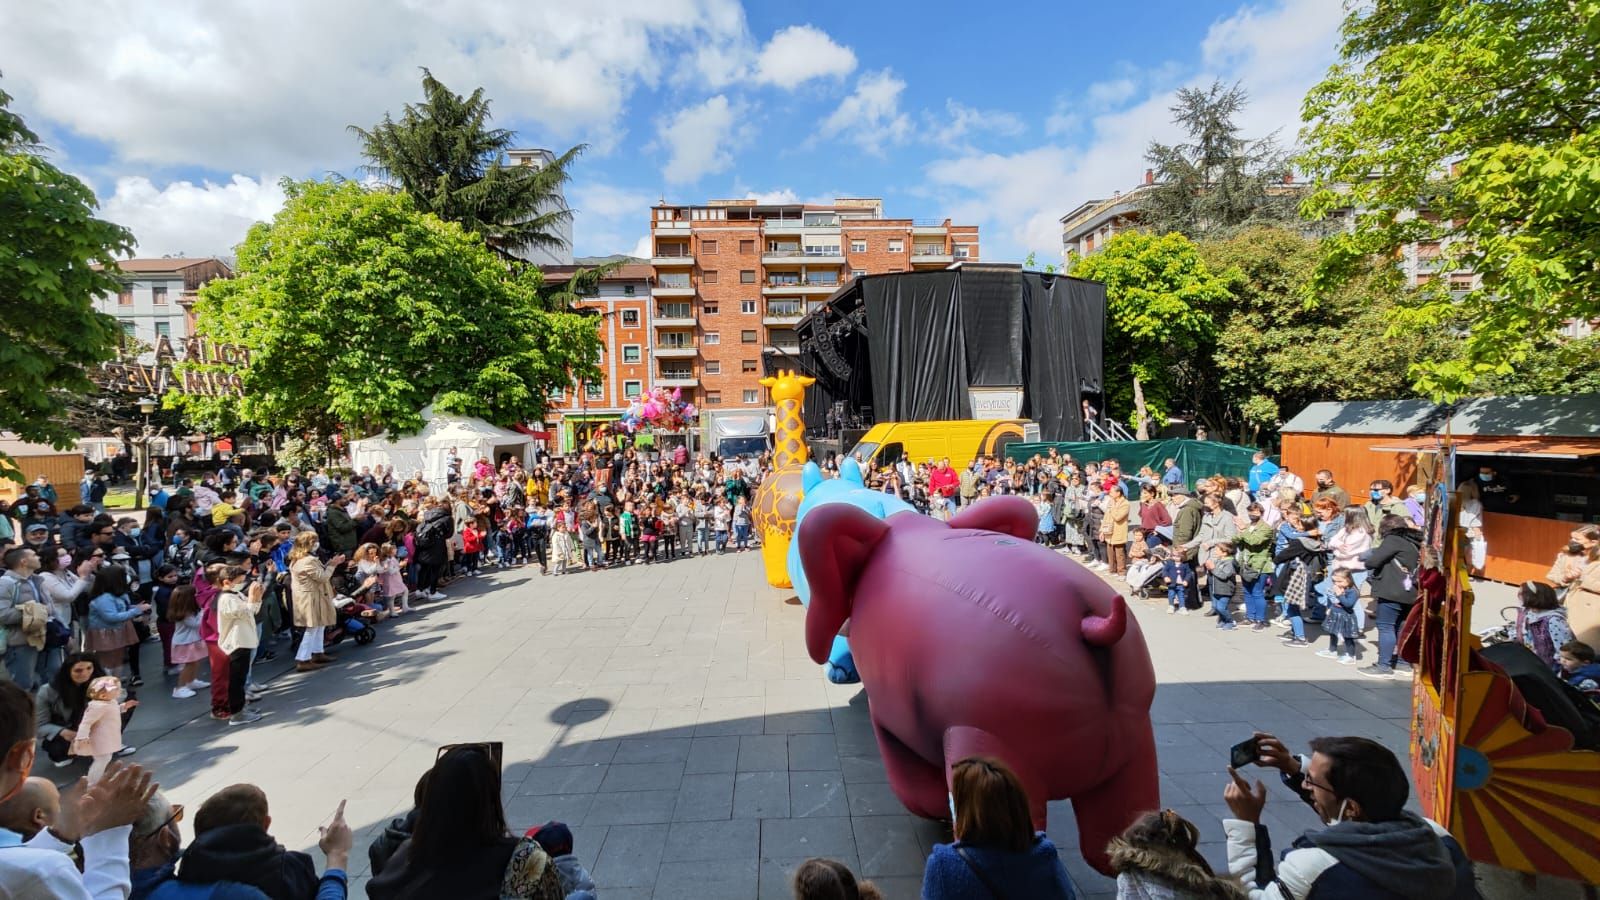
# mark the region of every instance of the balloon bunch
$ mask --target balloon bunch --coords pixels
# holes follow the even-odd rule
[[[672,431],[683,427],[697,416],[695,405],[683,401],[681,388],[669,390],[657,386],[649,394],[632,401],[617,423],[618,430],[631,434],[643,427],[650,426],[658,429]]]

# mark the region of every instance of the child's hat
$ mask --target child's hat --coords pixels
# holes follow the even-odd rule
[[[533,837],[551,857],[555,857],[572,854],[574,839],[570,828],[563,822],[551,821],[541,825],[533,827],[526,832],[525,837]]]
[[[89,686],[90,693],[101,692],[109,692],[120,693],[121,689],[121,682],[116,676],[102,676],[93,679]]]

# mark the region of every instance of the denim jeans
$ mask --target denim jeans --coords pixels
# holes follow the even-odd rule
[[[750,526],[746,525],[735,525],[734,530],[736,547],[740,549],[745,549],[748,545],[750,534]]]
[[[1212,607],[1218,619],[1219,627],[1233,627],[1232,617],[1229,611],[1229,607],[1233,599],[1233,595],[1219,595],[1212,593],[1211,598]]]
[[[1267,622],[1267,605],[1266,601],[1267,577],[1263,574],[1252,581],[1244,583],[1244,602],[1246,621],[1250,623]]]
[[[37,650],[25,644],[7,648],[4,654],[5,667],[12,681],[25,690],[30,693],[47,680],[47,675],[54,675],[54,669],[59,667],[62,656],[60,648],[45,651]],[[50,665],[53,658],[54,666]]]
[[[1379,640],[1378,665],[1393,667],[1397,659],[1397,639],[1399,627],[1408,613],[1408,608],[1405,604],[1379,599],[1376,604],[1377,627]]]
[[[1302,610],[1297,603],[1290,602],[1286,604],[1285,612],[1295,638],[1301,640],[1305,640],[1305,625]]]

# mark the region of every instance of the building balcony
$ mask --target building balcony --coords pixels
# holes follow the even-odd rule
[[[913,234],[922,235],[943,235],[948,233],[948,227],[943,220],[914,220],[912,227]]]
[[[698,386],[699,382],[698,378],[691,373],[664,373],[653,381],[656,387],[671,388],[690,388]]]
[[[805,227],[801,219],[764,219],[763,224],[763,232],[772,235],[800,235]]]
[[[657,285],[652,288],[652,297],[693,297],[696,289],[691,285],[680,286],[676,285]]]
[[[674,358],[694,358],[698,353],[698,347],[694,344],[677,345],[673,344],[662,344],[653,348],[651,352],[655,357],[665,359]]]
[[[790,343],[786,343],[769,344],[764,346],[764,353],[769,354],[796,355],[799,353],[800,349],[798,342]]]
[[[651,257],[652,266],[661,267],[692,267],[695,262],[693,255],[688,253],[671,253]]]
[[[847,261],[842,252],[835,254],[819,254],[798,250],[784,250],[782,251],[769,251],[763,254],[762,265],[783,267],[809,265],[822,266],[835,266],[842,265]]]
[[[660,234],[689,235],[691,228],[690,220],[686,219],[678,220],[653,220],[652,225],[653,232]]]
[[[799,321],[805,314],[803,306],[793,308],[782,308],[778,309],[768,308],[763,317],[763,324],[780,326],[789,325]]]
[[[841,286],[840,282],[823,283],[811,282],[769,284],[762,287],[763,295],[816,294],[830,295]]]
[[[936,265],[945,266],[951,264],[955,258],[953,254],[946,252],[935,253],[913,252],[911,261],[914,266],[927,266]]]
[[[692,316],[675,316],[657,315],[653,320],[653,325],[658,328],[693,328],[696,324],[696,319]]]

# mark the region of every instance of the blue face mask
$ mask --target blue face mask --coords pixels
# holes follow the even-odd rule
[[[1382,498],[1382,492],[1377,490],[1372,490],[1368,493],[1372,500],[1377,501]]]
[[[1478,476],[1479,480],[1486,483],[1492,481],[1492,475],[1483,473],[1480,473]]]

